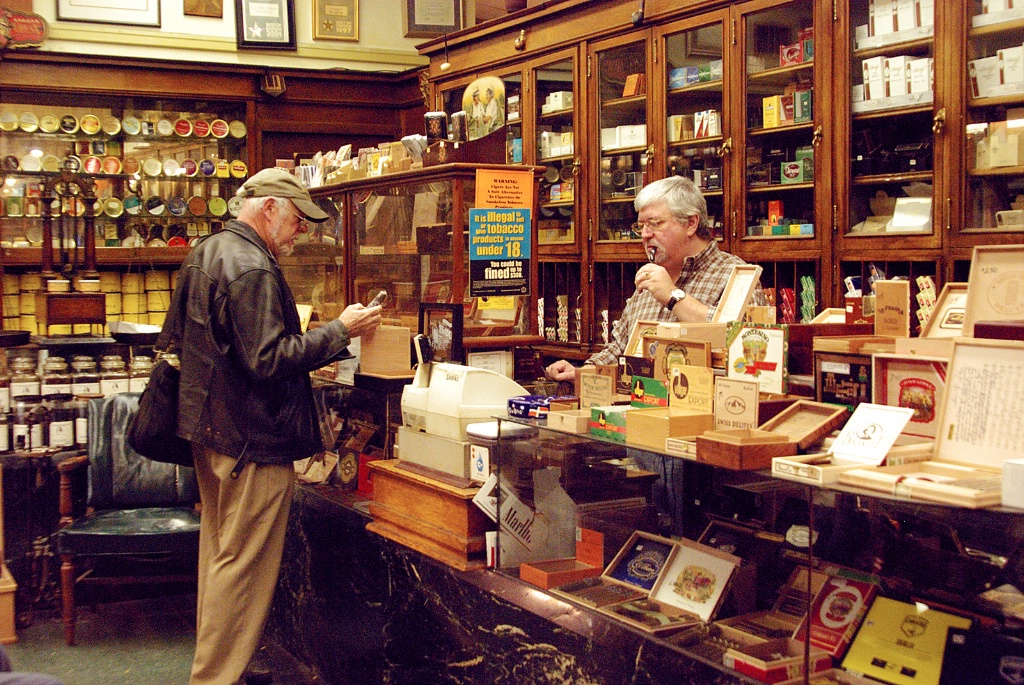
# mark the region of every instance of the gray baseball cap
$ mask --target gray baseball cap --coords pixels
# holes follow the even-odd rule
[[[258,172],[243,183],[237,194],[243,197],[276,197],[289,199],[302,214],[308,219],[315,222],[322,222],[329,218],[327,214],[313,202],[308,191],[296,177],[288,171],[278,168],[268,168]]]

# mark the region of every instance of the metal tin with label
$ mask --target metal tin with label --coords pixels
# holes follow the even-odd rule
[[[177,176],[179,172],[180,167],[177,161],[173,158],[168,158],[163,161],[163,171],[166,176]]]
[[[18,116],[14,113],[9,111],[0,112],[0,130],[10,132],[18,129]]]
[[[240,212],[245,198],[234,194],[228,201],[228,211],[232,217],[237,217]]]
[[[123,205],[124,211],[133,216],[140,214],[142,203],[138,195],[127,195],[123,200]]]
[[[59,120],[53,113],[44,113],[39,120],[39,126],[40,130],[46,133],[53,133],[58,131],[60,126]]]
[[[103,116],[101,119],[101,128],[104,133],[113,136],[120,132],[121,128],[121,122],[117,117],[108,114]]]
[[[67,155],[62,161],[62,168],[72,172],[79,172],[82,168],[82,161],[77,155]]]
[[[174,131],[178,136],[185,137],[190,136],[193,130],[193,126],[191,122],[184,118],[179,118],[174,123],[173,127]]]
[[[192,215],[199,216],[205,215],[207,212],[207,203],[205,199],[199,196],[194,196],[189,199],[187,204],[188,210]]]
[[[43,156],[41,160],[42,170],[46,172],[54,173],[60,171],[60,162],[59,158],[51,154]]]
[[[171,121],[167,119],[160,119],[156,125],[156,132],[162,136],[170,136],[175,132],[175,128]]]
[[[102,168],[102,162],[98,156],[87,156],[83,161],[83,167],[86,172],[90,174],[95,174],[100,172]]]
[[[230,166],[227,160],[219,159],[216,162],[216,176],[219,178],[226,178],[230,177]]]
[[[194,136],[205,137],[210,134],[210,123],[204,120],[197,120],[192,124]]]
[[[121,125],[125,133],[132,135],[138,135],[141,130],[141,123],[135,116],[126,116],[121,120]]]
[[[202,175],[208,177],[213,176],[216,172],[216,164],[212,160],[208,159],[204,159],[199,162],[199,170]]]
[[[123,162],[123,173],[130,175],[137,175],[141,168],[140,162],[135,157],[126,157]]]
[[[237,138],[245,138],[247,131],[246,125],[241,120],[232,120],[229,125],[229,132],[232,137]]]
[[[244,178],[247,174],[247,165],[241,160],[233,160],[230,164],[230,173],[233,178]]]
[[[5,171],[16,171],[19,167],[20,163],[18,158],[14,155],[6,155],[3,159],[2,166]]]
[[[41,170],[41,162],[40,158],[32,154],[27,154],[20,161],[20,168],[22,171],[35,172]]]
[[[100,118],[93,114],[85,114],[80,121],[80,127],[83,132],[89,135],[93,135],[100,132],[101,128]]]
[[[60,130],[65,133],[71,134],[77,132],[79,129],[79,121],[74,115],[66,114],[60,118]]]
[[[142,164],[142,170],[146,175],[155,177],[160,175],[163,167],[159,159],[155,158],[146,158]]]
[[[122,165],[121,160],[116,157],[108,156],[102,159],[102,164],[103,172],[109,174],[120,174],[122,170]]]
[[[37,131],[39,122],[37,115],[32,112],[23,112],[19,118],[19,126],[22,131],[31,133]]]
[[[189,158],[182,161],[180,167],[184,175],[188,177],[192,177],[196,175],[198,171],[198,165],[195,160]]]
[[[216,119],[210,123],[210,134],[217,138],[225,138],[229,133],[229,125],[223,119]]]
[[[223,197],[211,197],[208,204],[210,213],[216,216],[223,216],[227,211],[227,204]]]
[[[112,197],[106,199],[103,203],[103,210],[106,215],[112,218],[120,217],[124,211],[123,203],[117,198]]]
[[[158,196],[151,196],[145,199],[145,206],[150,215],[158,216],[162,215],[166,209],[166,205],[163,199]]]
[[[183,197],[175,196],[168,200],[168,209],[170,213],[175,216],[183,216],[187,211],[187,206]]]

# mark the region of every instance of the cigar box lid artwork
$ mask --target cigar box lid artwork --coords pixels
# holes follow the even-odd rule
[[[728,378],[750,379],[759,380],[761,392],[785,393],[787,389],[787,358],[788,354],[787,331],[785,325],[761,324],[750,324],[737,322],[730,325],[727,336],[726,346],[728,350],[727,373]]]
[[[876,597],[842,664],[845,669],[897,685],[938,685],[942,666],[948,628],[969,628],[971,620],[933,609],[922,603],[909,604],[884,597]]]
[[[877,591],[877,585],[866,580],[842,576],[830,576],[823,587],[815,595],[809,614],[803,619],[795,634],[795,638],[802,641],[806,639],[809,618],[811,644],[826,651],[833,657],[841,658],[852,640]]]
[[[849,469],[840,475],[840,482],[884,491],[893,494],[975,508],[1000,504],[1002,496],[1002,466],[1006,460],[1024,458],[1024,440],[1020,422],[1008,421],[1006,417],[1020,415],[1024,410],[1024,397],[1019,390],[1019,383],[1024,374],[1024,342],[1013,341],[959,338],[954,343],[947,379],[947,387],[938,425],[934,455],[931,460],[892,466]]]

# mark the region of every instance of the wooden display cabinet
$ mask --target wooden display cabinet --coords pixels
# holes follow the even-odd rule
[[[464,308],[464,349],[497,349],[538,342],[536,305],[537,279],[536,258],[532,259],[529,281],[529,294],[490,299],[470,297],[469,210],[475,206],[475,187],[477,170],[506,170],[505,165],[461,164],[441,165],[319,187],[311,192],[312,197],[338,216],[344,249],[346,303],[368,302],[382,289],[390,294],[384,310],[385,321],[418,331],[420,303],[462,304]],[[533,173],[535,187],[542,169],[538,167],[516,167]],[[536,233],[533,229],[531,251],[536,254]]]

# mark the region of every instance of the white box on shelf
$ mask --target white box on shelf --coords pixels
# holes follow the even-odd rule
[[[882,98],[887,96],[886,89],[884,66],[885,60],[885,56],[878,56],[863,60],[862,67],[863,78],[865,90],[865,99],[869,100]]]
[[[1005,11],[1013,8],[1013,0],[982,0],[982,13],[985,14]]]
[[[875,36],[896,32],[896,11],[897,7],[896,0],[869,0],[869,29],[870,35]]]
[[[553,110],[562,110],[571,108],[573,105],[573,95],[572,91],[557,91],[550,94],[548,97]]]
[[[889,96],[905,95],[910,93],[910,77],[909,64],[913,58],[906,56],[893,56],[885,59],[885,67],[886,83]]]
[[[917,27],[917,11],[916,0],[897,0],[896,5],[896,30],[901,31]]]
[[[1013,47],[998,49],[997,54],[999,61],[1000,83],[1007,84],[1024,82],[1024,46],[1015,46]]]
[[[617,127],[619,146],[624,148],[641,147],[647,145],[646,124],[639,124],[635,125],[622,125]]]
[[[858,45],[869,38],[869,26],[865,24],[855,26],[855,40]]]
[[[607,150],[621,147],[618,127],[614,127],[610,128],[601,128],[601,150]]]
[[[987,97],[1000,85],[999,74],[999,58],[997,54],[993,56],[970,61],[968,65],[968,72],[973,98]]]
[[[851,102],[863,102],[865,99],[865,88],[863,84],[856,84],[851,87]]]
[[[934,59],[929,57],[916,59],[911,61],[909,66],[910,70],[910,93],[925,93],[933,90],[934,70]]]
[[[917,26],[930,26],[934,24],[934,10],[935,0],[916,0]]]

